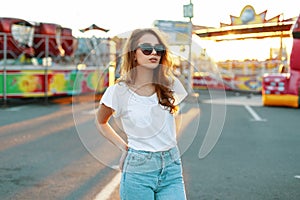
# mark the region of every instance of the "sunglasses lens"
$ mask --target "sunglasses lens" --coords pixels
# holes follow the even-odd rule
[[[140,47],[143,53],[143,54],[148,55],[150,55],[151,54],[153,50],[152,46],[148,45],[150,46],[142,46]]]
[[[165,49],[163,45],[155,45],[154,48],[157,54],[157,55],[161,56],[165,53]]]
[[[163,45],[155,45],[154,47],[149,44],[143,44],[139,46],[141,50],[144,53],[142,54],[149,55],[153,52],[153,49],[155,49],[155,50],[157,54],[157,55],[161,56],[165,53],[165,49]]]

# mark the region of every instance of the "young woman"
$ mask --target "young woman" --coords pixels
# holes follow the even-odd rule
[[[121,70],[121,76],[115,85],[108,87],[101,100],[97,115],[96,125],[100,131],[107,139],[118,147],[123,152],[120,162],[120,167],[122,171],[122,177],[120,185],[120,196],[122,200],[186,200],[180,155],[177,145],[176,138],[175,115],[178,109],[179,103],[186,97],[187,93],[179,80],[172,75],[173,70],[172,61],[165,39],[157,29],[151,28],[134,30],[125,45],[123,54]],[[127,139],[123,140],[115,130],[109,125],[108,121],[112,115],[120,120],[122,130],[126,133]]]

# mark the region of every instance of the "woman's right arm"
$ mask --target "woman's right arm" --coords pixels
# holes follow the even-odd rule
[[[127,144],[115,131],[109,124],[108,122],[113,113],[113,109],[101,103],[97,112],[96,119],[96,124],[97,128],[104,137],[106,138],[115,145],[123,152],[127,152],[128,148]]]

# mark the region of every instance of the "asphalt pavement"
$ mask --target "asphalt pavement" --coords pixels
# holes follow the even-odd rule
[[[184,177],[188,199],[193,200],[287,200],[300,200],[300,125],[299,121],[300,109],[281,107],[263,107],[260,94],[251,94],[245,93],[199,90],[198,101],[188,101],[183,103],[180,115],[180,127],[178,137],[179,144],[182,154]],[[77,200],[95,199],[97,195],[103,200],[108,199],[119,200],[117,180],[119,171],[115,168],[120,155],[107,141],[96,133],[94,127],[94,112],[100,97],[86,96],[74,98],[70,97],[42,99],[9,100],[6,105],[0,107],[0,199],[31,199],[58,199]]]

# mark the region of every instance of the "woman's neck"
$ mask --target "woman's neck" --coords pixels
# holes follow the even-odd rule
[[[153,69],[148,69],[144,67],[137,67],[137,73],[135,78],[135,82],[134,84],[135,86],[139,86],[154,85],[152,84],[153,82]]]
[[[137,70],[137,74],[135,78],[134,84],[130,86],[137,94],[144,96],[150,96],[154,94],[155,92],[155,88],[153,84],[153,71],[154,70],[141,67]]]

